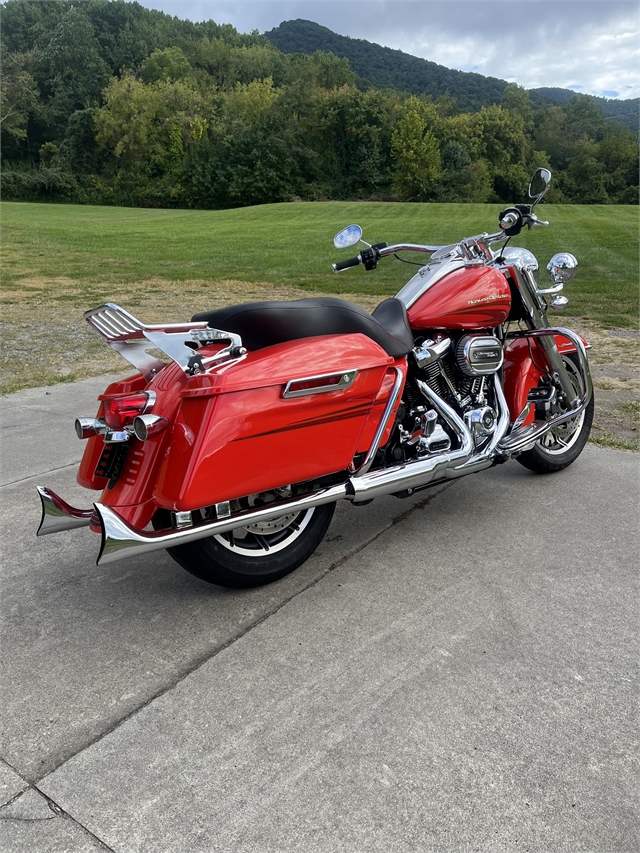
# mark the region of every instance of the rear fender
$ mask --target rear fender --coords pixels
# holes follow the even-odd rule
[[[168,428],[143,442],[131,436],[127,444],[128,452],[121,474],[110,487],[105,479],[93,476],[95,481],[100,481],[104,490],[99,500],[101,504],[112,507],[134,527],[143,528],[149,523],[157,507],[154,497],[154,492],[159,468],[172,436],[172,428]],[[142,382],[132,383],[123,388],[121,383],[114,383],[101,396],[102,400],[111,394],[132,392],[146,389],[153,390],[157,397],[152,411],[173,423],[181,401],[180,393],[186,385],[188,379],[181,367],[175,364],[168,364],[149,384],[141,376]],[[104,446],[102,435],[88,439],[92,442],[99,441],[97,450],[87,448],[85,455],[91,454],[91,463],[95,459],[96,465]]]
[[[89,489],[102,490],[107,486],[107,478],[95,476],[96,467],[104,448],[103,436],[97,435],[87,439],[76,479],[79,485]],[[103,418],[103,399],[119,394],[132,393],[146,389],[147,381],[142,374],[138,373],[124,379],[111,383],[98,398],[99,404],[96,419]]]

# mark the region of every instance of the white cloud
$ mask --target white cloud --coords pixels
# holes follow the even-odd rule
[[[312,20],[341,34],[382,44],[450,67],[516,82],[526,88],[547,87],[571,88],[588,93],[618,92],[624,98],[640,96],[639,47],[639,8],[637,2],[590,0],[475,0],[341,0],[242,0],[142,0],[143,5],[194,20],[213,19],[220,23],[230,23],[242,32],[271,29],[283,21],[298,18]]]

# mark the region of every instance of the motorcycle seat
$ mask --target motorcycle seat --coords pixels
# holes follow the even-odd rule
[[[386,299],[370,314],[355,304],[338,298],[323,297],[289,301],[257,302],[236,305],[197,314],[192,317],[192,322],[206,321],[210,327],[238,334],[247,350],[256,350],[288,341],[317,336],[361,333],[378,343],[390,356],[397,357],[405,355],[413,348],[414,343],[404,304],[396,298]]]

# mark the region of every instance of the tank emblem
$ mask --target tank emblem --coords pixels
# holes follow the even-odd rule
[[[493,301],[499,299],[504,299],[506,294],[495,294],[490,296],[489,296],[478,299],[473,300],[469,300],[467,304],[472,305]]]

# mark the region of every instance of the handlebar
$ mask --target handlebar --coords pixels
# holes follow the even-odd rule
[[[353,267],[358,266],[361,262],[361,258],[359,255],[333,264],[332,265],[334,272],[338,273],[343,270]]]
[[[362,250],[360,255],[332,264],[332,268],[335,273],[363,264],[367,270],[375,269],[379,259],[404,251],[432,254],[446,248],[450,250],[445,256],[456,254],[468,261],[479,261],[490,262],[494,260],[495,256],[490,248],[491,244],[503,241],[509,236],[505,232],[515,226],[519,220],[530,229],[534,226],[548,226],[550,222],[539,220],[534,213],[526,213],[520,218],[519,211],[505,211],[503,217],[500,221],[500,231],[490,234],[485,233],[471,237],[462,239],[459,243],[447,247],[440,245],[425,245],[408,243],[389,245],[382,243],[377,244]]]

